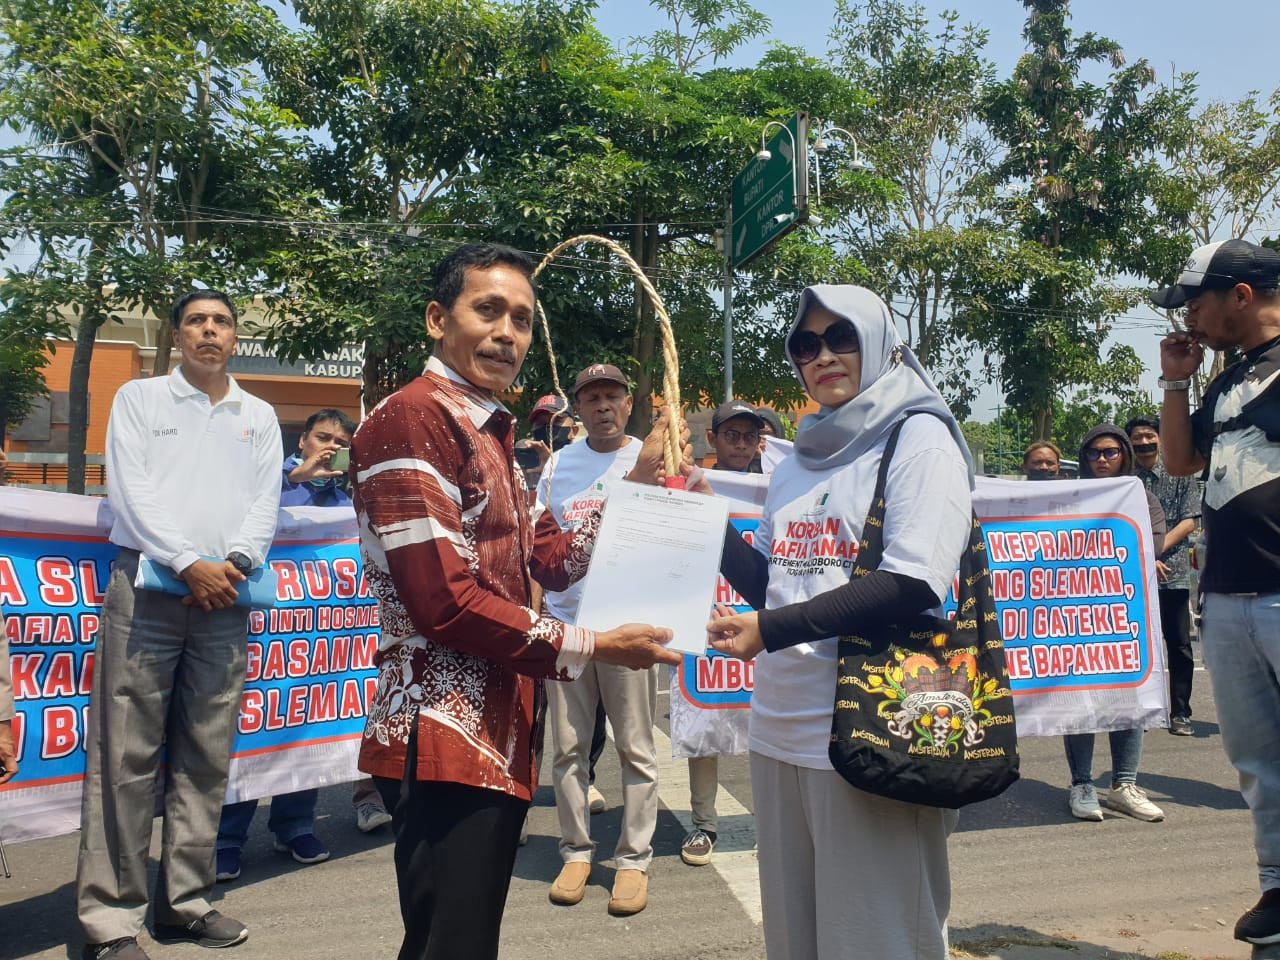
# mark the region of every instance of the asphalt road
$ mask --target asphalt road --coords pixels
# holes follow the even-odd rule
[[[951,926],[953,956],[1027,960],[1159,957],[1163,960],[1245,960],[1251,949],[1230,937],[1235,918],[1258,898],[1250,820],[1221,747],[1206,674],[1196,673],[1194,738],[1150,731],[1146,740],[1139,782],[1166,811],[1166,821],[1152,825],[1109,814],[1103,823],[1076,822],[1067,812],[1067,765],[1059,738],[1023,739],[1023,779],[1000,798],[965,810],[951,846],[954,895]],[[664,761],[648,910],[632,918],[612,918],[605,912],[613,874],[609,860],[597,861],[585,900],[575,907],[552,906],[546,893],[560,866],[552,792],[545,776],[532,810],[530,843],[519,854],[503,928],[502,960],[720,958],[763,958],[750,789],[745,758],[721,759],[720,840],[712,866],[691,869],[678,859],[688,821],[686,764]],[[262,811],[254,823],[240,880],[217,887],[219,909],[250,926],[250,939],[229,955],[237,960],[289,958],[394,958],[399,934],[389,832],[361,835],[354,827],[347,788],[330,788],[321,793],[318,831],[334,851],[330,862],[305,868],[272,851]],[[73,895],[75,835],[7,847],[13,879],[0,879],[0,958],[78,958]],[[609,857],[619,829],[620,811],[613,806],[592,820],[600,857]],[[606,749],[597,783],[611,802],[619,797],[617,758]],[[155,960],[201,957],[200,947],[154,945],[144,934],[141,942]],[[1105,788],[1110,760],[1104,737],[1095,755],[1097,782]]]

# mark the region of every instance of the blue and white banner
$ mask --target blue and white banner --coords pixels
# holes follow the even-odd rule
[[[234,801],[357,779],[356,756],[367,702],[376,680],[372,662],[380,634],[377,607],[362,576],[353,513],[350,509],[283,508],[268,562],[277,578],[276,606],[249,613],[247,677],[232,760],[228,799]],[[78,829],[84,763],[84,738],[101,606],[116,548],[106,540],[113,520],[106,500],[56,493],[0,487],[0,605],[5,617],[17,713],[14,726],[21,776],[0,788],[0,839],[15,840],[55,835]]]

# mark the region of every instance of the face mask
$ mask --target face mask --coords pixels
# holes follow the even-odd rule
[[[553,429],[548,424],[535,427],[531,432],[531,438],[548,446],[552,451],[556,451],[567,445],[570,441],[572,428],[568,426],[558,426]]]
[[[1134,453],[1140,455],[1153,454],[1158,451],[1158,444],[1154,443],[1145,443],[1143,444],[1137,444],[1133,445]]]
[[[1031,481],[1043,481],[1054,480],[1058,478],[1058,468],[1033,468],[1027,470],[1027,479]]]

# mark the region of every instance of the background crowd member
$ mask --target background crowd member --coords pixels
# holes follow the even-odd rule
[[[671,632],[636,623],[597,633],[537,614],[531,607],[530,582],[562,590],[585,572],[599,514],[580,531],[563,535],[549,517],[536,530],[525,502],[522,473],[513,465],[513,417],[497,398],[516,379],[529,345],[535,306],[530,258],[510,247],[467,243],[438,263],[425,323],[435,349],[423,374],[373,409],[353,437],[351,471],[366,579],[379,604],[381,627],[377,687],[369,705],[360,755],[360,769],[372,775],[394,819],[396,875],[404,934],[398,960],[497,958],[502,916],[523,823],[537,782],[531,731],[537,678],[570,681],[595,659],[644,670],[680,657],[662,646]],[[638,460],[637,479],[660,481],[664,416]]]
[[[1271,734],[1280,719],[1280,471],[1280,253],[1245,241],[1229,240],[1195,249],[1175,284],[1152,295],[1153,303],[1168,310],[1184,307],[1186,332],[1169,334],[1161,343],[1162,390],[1161,437],[1166,468],[1177,477],[1207,470],[1202,508],[1208,555],[1201,563],[1201,648],[1213,687],[1224,748],[1239,774],[1241,789],[1252,816],[1262,898],[1236,922],[1235,938],[1257,944],[1280,943],[1280,740]],[[1189,413],[1189,390],[1207,347],[1220,351],[1238,349],[1244,354],[1210,384],[1195,415]]]
[[[1147,822],[1163,821],[1164,814],[1137,785],[1137,776],[1142,750],[1144,731],[1140,728],[1112,731],[1108,733],[1111,753],[1111,788],[1103,802],[1108,808]],[[1086,435],[1080,451],[1079,466],[1081,479],[1129,476],[1133,474],[1133,455],[1127,434],[1117,426],[1105,422],[1095,427]],[[1103,814],[1093,782],[1092,763],[1095,741],[1095,733],[1068,734],[1063,739],[1071,776],[1068,807],[1075,818],[1091,821],[1103,821]],[[1163,511],[1158,500],[1144,488],[1149,511],[1155,557],[1162,554],[1166,526]]]
[[[723,404],[714,412],[707,438],[717,457],[712,469],[760,473],[761,437],[767,421],[745,401],[733,400]],[[718,756],[692,756],[688,760],[692,829],[682,842],[681,857],[686,864],[700,866],[710,864],[718,834],[718,819],[715,803],[718,790]]]
[[[750,759],[767,955],[771,958],[905,958],[941,960],[947,956],[946,926],[951,894],[946,840],[958,820],[954,811],[895,801],[858,790],[832,769],[829,757],[838,636],[938,608],[949,590],[972,527],[972,470],[958,425],[916,358],[899,338],[888,308],[874,293],[861,287],[824,285],[804,290],[787,342],[787,355],[798,378],[821,409],[800,423],[792,454],[775,469],[753,547],[729,529],[722,564],[724,575],[756,611],[717,617],[709,626],[714,648],[745,660],[758,656],[750,720]],[[910,412],[889,471],[883,562],[869,576],[850,581],[851,566],[832,566],[816,547],[823,531],[836,528],[849,544],[858,544],[874,491],[882,451],[895,424]],[[772,564],[770,557],[798,555],[787,544],[796,529],[819,531],[799,548],[815,562],[798,567]]]
[[[245,675],[248,607],[235,605],[238,584],[264,562],[275,532],[280,492],[281,433],[272,407],[244,391],[225,371],[237,343],[235,309],[225,294],[201,289],[178,299],[171,316],[173,342],[182,362],[169,376],[127,381],[113,398],[106,438],[108,497],[115,518],[109,540],[119,546],[104,600],[90,700],[77,879],[77,913],[91,960],[145,960],[136,938],[148,908],[146,856],[150,845],[155,784],[163,742],[166,761],[162,847],[153,911],[153,935],[156,940],[187,940],[217,948],[241,943],[248,935],[244,925],[213,910],[208,899],[215,881],[214,846]],[[185,598],[134,586],[140,556],[171,570],[191,591]]]
[[[765,448],[765,438],[771,436],[782,440],[786,440],[786,434],[782,420],[778,413],[766,406],[756,407],[754,412],[761,419],[762,423],[760,430],[761,437],[759,451],[752,461],[751,472],[759,473],[763,472],[762,460]]]
[[[1024,452],[1022,464],[1023,472],[1027,479],[1033,481],[1055,480],[1059,478],[1061,451],[1052,441],[1035,441],[1027,446]]]
[[[281,506],[310,506],[335,507],[350,506],[351,500],[337,483],[344,471],[332,468],[333,455],[348,448],[356,424],[338,409],[323,409],[310,415],[298,443],[298,452],[285,458],[281,476]],[[300,864],[308,865],[328,861],[331,852],[315,834],[315,812],[319,791],[315,788],[273,796],[271,800],[268,825],[277,852],[287,852]],[[223,806],[218,829],[216,875],[218,882],[237,879],[241,872],[242,850],[259,800],[253,799]],[[359,829],[367,831],[391,821],[371,780],[366,778],[358,783],[354,799]]]
[[[1162,554],[1158,554],[1157,567],[1161,626],[1166,648],[1171,710],[1169,730],[1173,735],[1192,736],[1191,699],[1195,666],[1191,642],[1189,538],[1200,516],[1199,493],[1193,478],[1171,476],[1160,461],[1159,420],[1151,417],[1134,417],[1124,425],[1134,451],[1135,472],[1149,492],[1158,499],[1165,515],[1167,531]]]
[[[529,437],[516,441],[515,448],[517,462],[524,472],[526,485],[532,497],[536,490],[538,480],[551,454],[574,440],[580,428],[567,401],[552,393],[539,397],[527,419],[530,430]]]
[[[575,441],[581,428],[568,402],[555,394],[548,394],[539,398],[529,415],[530,437],[516,442],[516,460],[524,471],[531,506],[535,502],[538,483],[546,464],[552,453]],[[597,702],[596,717],[589,757],[589,779],[588,796],[590,812],[594,814],[604,812],[608,803],[595,785],[597,763],[607,742],[606,717],[602,706]],[[542,769],[545,738],[545,721],[546,700],[539,702],[539,714],[535,720],[540,733],[535,745],[535,761],[538,769]],[[521,845],[527,842],[527,819],[520,838]]]
[[[572,684],[557,685],[548,689],[548,714],[554,753],[552,772],[561,837],[558,848],[564,863],[548,894],[553,902],[569,906],[583,900],[594,849],[590,834],[587,761],[598,703],[610,720],[621,769],[624,819],[615,850],[617,869],[608,911],[616,915],[630,915],[646,908],[648,873],[658,806],[656,749],[653,735],[657,690],[657,671],[636,671],[605,663],[591,663]],[[615,365],[595,363],[579,372],[574,385],[575,408],[587,432],[586,442],[565,447],[553,455],[539,485],[535,516],[551,518],[562,531],[575,531],[597,514],[612,486],[630,472],[640,454],[641,442],[625,433],[633,403],[628,380]],[[581,581],[563,590],[547,590],[543,600],[549,615],[569,623],[575,622],[582,593]]]

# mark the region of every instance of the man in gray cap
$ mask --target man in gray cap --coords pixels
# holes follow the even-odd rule
[[[653,734],[657,689],[657,671],[620,669],[603,663],[589,663],[573,683],[548,687],[548,716],[554,744],[553,780],[561,833],[559,848],[564,864],[549,893],[551,901],[568,906],[583,900],[593,857],[588,802],[588,758],[598,701],[610,720],[622,770],[624,816],[614,855],[617,869],[608,911],[615,915],[631,915],[647,905],[647,875],[658,808],[656,749]],[[562,530],[574,529],[601,506],[612,486],[633,468],[642,443],[625,432],[633,404],[628,379],[612,364],[592,364],[579,373],[574,384],[575,409],[587,432],[587,441],[563,447],[552,455],[539,484],[534,520],[549,510]],[[582,587],[581,581],[563,591],[546,591],[543,601],[550,615],[569,623],[576,622]]]
[[[1185,308],[1185,332],[1171,333],[1161,343],[1161,385],[1164,395],[1159,429],[1167,472],[1181,477],[1203,471],[1205,483],[1202,515],[1207,549],[1201,565],[1203,656],[1211,676],[1224,746],[1240,777],[1242,792],[1252,814],[1262,897],[1235,925],[1235,938],[1255,944],[1280,943],[1280,739],[1259,734],[1280,720],[1280,440],[1280,253],[1242,240],[1228,240],[1195,249],[1174,284],[1151,295],[1155,305],[1168,309]],[[1207,347],[1216,350],[1238,349],[1243,356],[1211,382],[1195,414],[1190,413],[1189,390]]]

